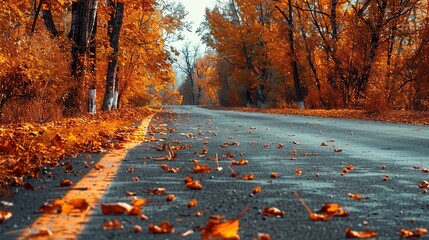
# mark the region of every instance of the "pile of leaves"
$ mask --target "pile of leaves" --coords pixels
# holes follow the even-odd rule
[[[43,166],[55,166],[59,164],[59,160],[84,152],[89,153],[103,152],[111,148],[121,148],[123,142],[138,137],[130,135],[137,127],[139,122],[155,110],[148,108],[134,108],[102,113],[94,116],[92,115],[83,116],[78,118],[70,118],[59,121],[45,123],[41,124],[37,123],[24,123],[5,125],[0,128],[0,187],[5,187],[12,184],[25,185],[25,177],[37,178]]]

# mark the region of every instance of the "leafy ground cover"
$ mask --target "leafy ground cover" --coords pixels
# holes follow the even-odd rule
[[[215,108],[211,107],[207,108],[215,109],[230,110],[248,112],[260,112],[274,114],[286,114],[301,115],[310,116],[325,117],[340,118],[360,120],[368,120],[389,122],[398,123],[420,124],[425,125],[429,125],[429,112],[409,111],[382,111],[370,112],[362,110],[333,110],[311,109],[300,110],[296,109],[274,108],[267,108],[263,109],[257,108],[247,108],[241,107],[229,108],[217,107]]]
[[[138,122],[154,112],[155,110],[148,108],[135,108],[115,111],[98,114],[94,116],[88,115],[77,118],[70,118],[59,121],[44,123],[23,123],[6,125],[0,126],[0,193],[8,194],[4,187],[12,184],[16,184],[31,188],[24,182],[26,177],[36,178],[44,166],[54,166],[58,165],[60,160],[77,154],[83,152],[91,153],[104,151],[111,148],[121,148],[124,141],[131,140],[135,140],[131,133],[136,129]]]

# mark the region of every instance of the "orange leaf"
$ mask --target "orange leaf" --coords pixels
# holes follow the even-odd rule
[[[219,217],[215,218],[211,218],[205,227],[202,228],[201,235],[201,239],[203,240],[216,239],[220,239],[239,240],[240,236],[238,235],[239,225],[239,219],[227,220],[223,220]]]
[[[197,203],[197,199],[195,198],[194,198],[188,202],[187,205],[188,208],[192,208],[196,207]]]
[[[57,148],[62,148],[62,144],[61,140],[62,140],[60,136],[57,133],[51,140],[51,144]]]
[[[258,237],[257,240],[271,240],[271,238],[269,234],[263,233],[258,233]]]
[[[286,213],[285,212],[279,209],[274,207],[269,207],[271,208],[264,208],[262,214],[264,216],[282,216]]]
[[[174,228],[168,221],[164,221],[158,226],[153,224],[149,224],[148,230],[152,233],[157,234],[165,234],[172,233],[174,232]]]
[[[256,194],[261,192],[261,187],[260,186],[256,186],[252,191],[253,194]]]
[[[133,206],[130,205],[130,204],[122,202],[117,202],[119,203],[105,203],[101,204],[101,208],[102,214],[121,214],[130,212],[132,210]]]
[[[401,239],[403,237],[409,238],[416,237],[420,237],[426,234],[427,234],[427,229],[423,228],[417,228],[413,230],[403,229],[401,229],[400,234]]]
[[[166,192],[166,189],[164,188],[157,188],[155,189],[147,189],[147,191],[146,192],[152,195],[160,195]]]
[[[195,167],[193,169],[194,172],[197,173],[209,173],[211,170],[211,168],[206,165],[200,165],[198,161],[197,160],[193,160]]]
[[[142,228],[140,227],[142,226],[136,225],[133,226],[133,230],[136,234],[137,233],[141,232]]]
[[[320,209],[318,213],[314,213],[307,205],[297,192],[293,192],[297,197],[309,214],[311,220],[316,221],[325,221],[330,219],[333,217],[338,216],[346,216],[350,213],[349,212],[342,209],[339,204],[334,203],[330,204],[326,204]]]
[[[249,162],[247,160],[241,159],[240,161],[232,160],[231,165],[245,165]]]
[[[302,174],[302,170],[300,169],[296,169],[295,171],[295,175],[301,175]]]
[[[186,187],[193,190],[201,190],[202,188],[202,186],[201,181],[195,180],[197,181],[192,181],[185,184],[185,188]]]
[[[278,174],[276,172],[272,172],[270,175],[270,178],[278,178]]]
[[[346,231],[346,238],[370,238],[377,237],[378,235],[378,233],[371,231],[373,230],[368,229],[365,231],[360,232],[352,230],[347,228],[345,231]]]
[[[106,220],[105,221],[103,225],[103,229],[105,230],[112,229],[121,229],[125,227],[116,219],[112,220],[114,221]]]
[[[69,186],[73,185],[73,182],[71,180],[65,179],[66,180],[62,180],[60,183],[60,186]]]
[[[418,185],[419,188],[425,188],[429,187],[429,182],[425,180],[421,181]]]
[[[131,201],[131,204],[136,207],[140,207],[146,204],[147,202],[147,200],[145,199],[135,199]]]
[[[175,196],[174,194],[169,194],[171,195],[167,195],[166,200],[168,202],[174,201],[176,197]]]
[[[254,180],[254,175],[249,173],[250,174],[247,174],[242,177],[241,178],[241,179],[246,180]]]
[[[162,169],[168,172],[172,173],[176,173],[180,171],[180,168],[172,168],[165,164],[164,164],[160,166],[161,168]]]
[[[2,223],[6,221],[7,220],[12,217],[12,212],[7,210],[0,210],[0,223]]]

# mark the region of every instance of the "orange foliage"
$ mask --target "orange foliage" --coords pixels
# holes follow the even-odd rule
[[[202,228],[201,233],[201,239],[205,240],[214,239],[219,239],[238,240],[241,238],[238,234],[239,226],[239,219],[226,220],[222,220],[221,216],[216,216],[211,218],[210,219],[206,226]]]

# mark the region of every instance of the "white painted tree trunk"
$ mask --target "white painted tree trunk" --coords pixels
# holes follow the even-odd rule
[[[95,115],[96,113],[96,89],[91,89],[89,90],[88,99],[88,109],[89,113]]]

